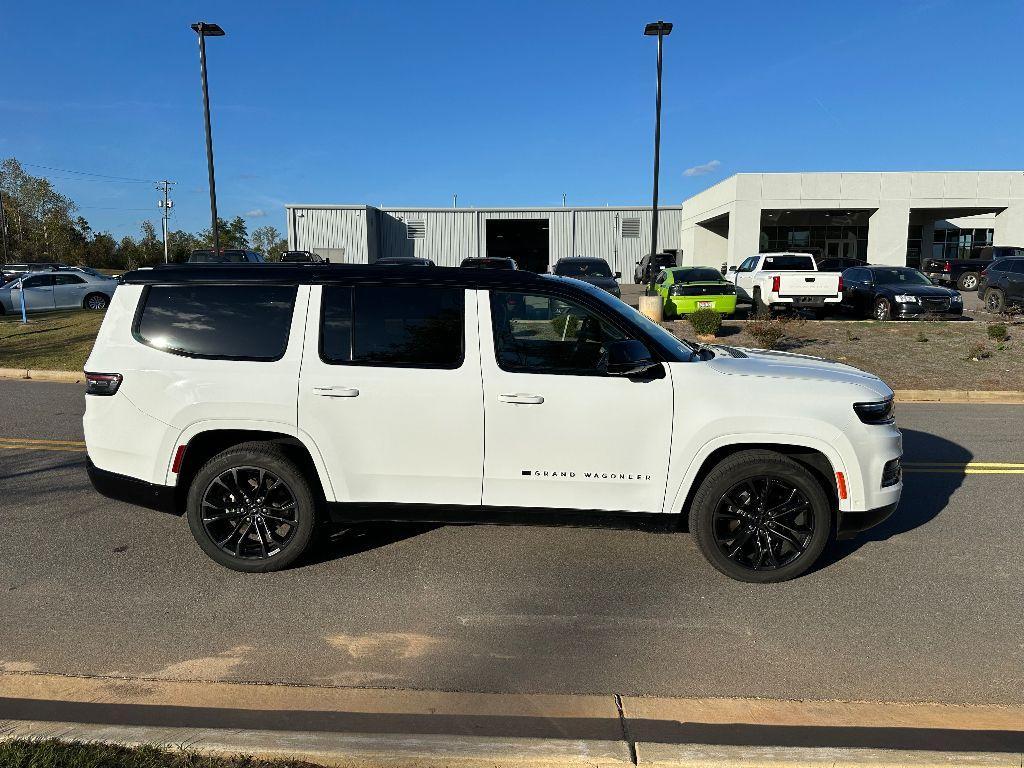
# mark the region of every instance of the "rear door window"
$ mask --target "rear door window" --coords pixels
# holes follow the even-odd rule
[[[461,288],[424,286],[324,286],[323,291],[320,349],[321,359],[328,363],[398,367],[455,369],[461,367],[464,357],[465,291]]]
[[[145,344],[170,353],[191,357],[232,360],[273,361],[280,359],[286,351],[297,290],[296,286],[260,285],[175,285],[171,286],[150,286],[144,292],[133,330],[135,338]]]

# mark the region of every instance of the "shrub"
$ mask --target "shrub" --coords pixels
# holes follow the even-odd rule
[[[846,335],[847,341],[854,342],[852,341],[857,341],[861,338],[854,333],[851,329],[847,328],[846,331]]]
[[[987,332],[988,338],[998,342],[1002,342],[1006,340],[1008,335],[1008,330],[1006,324],[1001,323],[987,325]]]
[[[921,343],[928,342],[929,339],[923,331],[920,331],[916,337],[916,341]]]
[[[775,319],[761,317],[747,322],[747,331],[761,348],[768,349],[774,349],[784,337],[785,333],[783,323]]]
[[[578,316],[570,313],[556,315],[551,321],[552,325],[558,335],[563,338],[575,337],[579,330],[582,322]]]
[[[722,319],[720,314],[712,309],[699,309],[688,316],[689,322],[697,334],[703,336],[712,336],[716,335],[722,324]]]
[[[974,361],[979,361],[991,357],[992,353],[988,348],[986,344],[982,342],[978,342],[971,346],[968,356],[968,359]]]

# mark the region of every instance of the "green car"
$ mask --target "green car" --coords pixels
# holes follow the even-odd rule
[[[654,287],[658,295],[662,296],[665,318],[683,316],[704,308],[712,309],[726,317],[734,313],[736,308],[737,298],[735,286],[726,280],[717,270],[707,267],[676,267],[663,270],[656,278]]]

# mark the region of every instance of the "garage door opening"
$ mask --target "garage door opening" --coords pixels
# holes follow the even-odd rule
[[[547,272],[549,265],[549,219],[487,219],[486,224],[486,256],[494,258],[513,258],[520,269],[536,272]]]

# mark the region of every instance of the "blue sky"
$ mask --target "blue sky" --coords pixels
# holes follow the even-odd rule
[[[269,222],[284,231],[284,202],[445,206],[457,192],[460,205],[528,205],[569,204],[646,203],[650,200],[655,44],[642,36],[643,23],[663,17],[677,26],[666,43],[661,196],[670,205],[738,171],[998,169],[1024,166],[1019,135],[1024,122],[1020,30],[1024,25],[1024,5],[1014,2],[945,0],[832,2],[626,2],[590,1],[455,2],[104,2],[0,0],[0,43],[6,74],[0,96],[0,157],[15,156],[24,163],[128,177],[176,179],[174,228],[199,229],[209,224],[197,47],[189,23],[201,19],[220,23],[229,34],[208,44],[220,215],[246,215],[251,228]],[[135,233],[142,218],[157,220],[156,191],[148,184],[116,183],[31,167],[73,197],[96,229]]]

